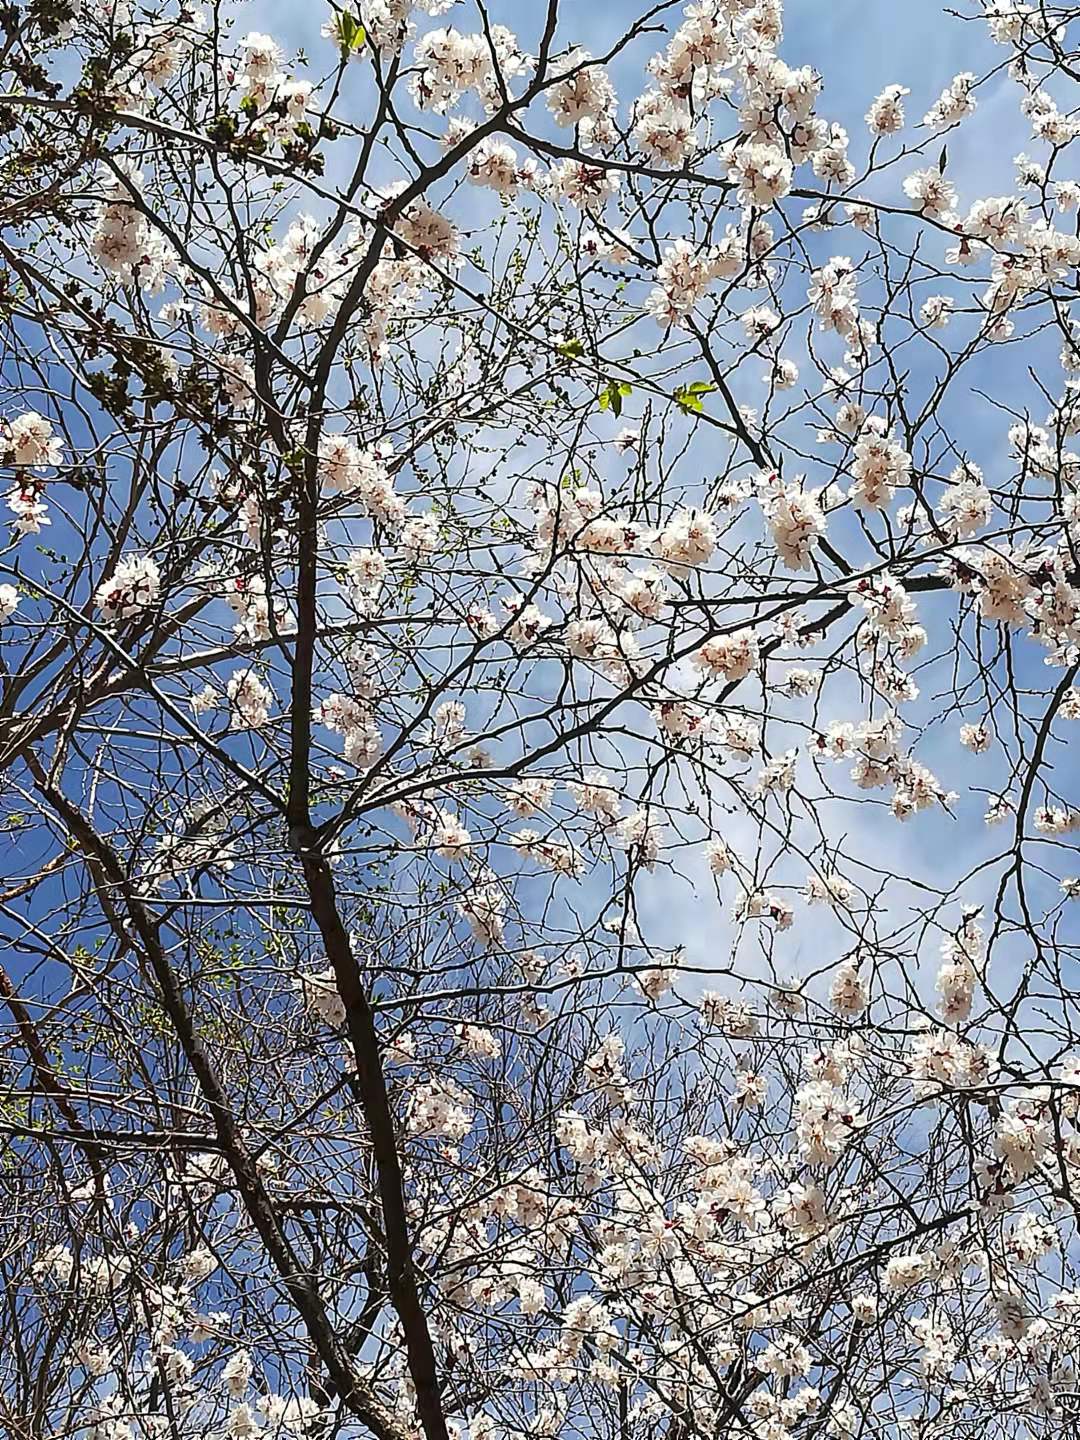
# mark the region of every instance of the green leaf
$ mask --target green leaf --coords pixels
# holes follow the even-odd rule
[[[718,387],[713,383],[702,381],[696,381],[675,391],[673,397],[680,408],[689,413],[703,413],[703,398],[707,395],[716,391]]]
[[[559,353],[568,358],[580,358],[584,353],[584,346],[582,342],[575,338],[571,338],[557,345],[556,348]]]
[[[361,50],[365,44],[367,37],[365,27],[351,14],[343,12],[339,20],[339,31],[341,48],[344,55]]]
[[[601,391],[598,398],[601,411],[610,410],[617,417],[621,415],[623,406],[623,399],[629,396],[632,392],[632,387],[626,382],[614,380],[608,380],[607,384]]]

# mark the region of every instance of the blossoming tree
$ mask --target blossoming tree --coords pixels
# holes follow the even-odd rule
[[[30,0],[3,13],[0,442],[9,529],[0,548],[0,821],[4,836],[0,1426],[18,1440],[376,1436],[376,1440],[759,1440],[1066,1435],[1080,1423],[1080,1119],[1078,789],[1065,749],[1080,715],[1080,389],[1076,6],[966,0],[927,37],[960,46],[973,66],[925,96],[902,74],[837,120],[812,19],[789,44],[779,0],[500,4],[492,0],[371,0],[288,11],[289,35],[252,32],[240,7]],[[989,195],[987,111],[1021,155]]]

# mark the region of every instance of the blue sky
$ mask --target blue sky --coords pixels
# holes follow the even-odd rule
[[[917,120],[959,69],[982,72],[1002,62],[1005,52],[991,43],[983,23],[967,23],[944,14],[940,4],[925,0],[899,5],[883,0],[789,0],[781,54],[791,64],[811,63],[825,77],[820,113],[847,126],[857,155],[865,154],[864,114],[872,97],[889,83],[903,83],[913,91],[907,102],[909,120]],[[1024,127],[1018,112],[1016,88],[1002,73],[980,92],[978,113],[949,139],[950,173],[960,186],[962,204],[980,195],[1009,192],[1013,183],[1012,157],[1024,146]],[[958,844],[976,860],[993,841],[980,826],[981,800],[965,801],[960,820],[929,814],[904,827],[870,814],[865,819],[876,857],[915,878],[935,872],[938,856],[956,857]],[[643,892],[644,911],[654,913],[672,944],[684,944],[693,964],[706,963],[717,947],[716,911],[698,904],[686,884],[658,878]],[[237,12],[237,30],[266,29],[286,47],[304,45],[315,73],[330,61],[329,44],[318,37],[319,12],[284,0],[259,0]],[[611,46],[642,7],[628,0],[589,4],[565,0],[555,49],[579,42],[597,54]],[[964,391],[957,418],[976,459],[989,467],[1001,462],[1002,422],[981,406],[967,404]],[[644,64],[664,38],[650,35],[626,51],[613,68],[624,111],[645,83]],[[927,761],[979,783],[979,764],[959,752],[954,725],[928,737],[920,752]],[[1032,355],[1001,348],[975,364],[1020,397],[1028,386],[1024,370]],[[526,48],[535,48],[542,7],[517,0],[497,0],[490,8],[493,18],[514,28]],[[466,30],[478,27],[475,6],[463,2],[435,21],[417,13],[418,30],[449,23]],[[822,259],[851,241],[827,235],[810,239]],[[1042,684],[1042,653],[1028,645],[1021,661]],[[329,179],[351,162],[347,145],[336,146]],[[351,71],[357,96],[368,94],[363,66]],[[465,205],[484,206],[472,191],[456,196],[456,213]],[[679,21],[679,6],[663,17],[668,31]],[[859,821],[844,818],[844,833],[858,835]],[[925,387],[928,375],[914,372],[911,388]],[[894,188],[913,163],[891,173]],[[699,885],[711,883],[698,871],[692,876]],[[822,719],[851,718],[836,710]],[[792,954],[792,970],[800,968],[800,955]],[[1058,368],[1050,352],[1039,357]]]
[[[874,95],[890,82],[910,85],[909,115],[918,118],[959,69],[983,70],[1000,62],[1003,53],[987,41],[984,28],[942,16],[939,5],[920,0],[909,3],[789,0],[783,55],[792,63],[812,63],[826,78],[821,113],[848,126],[861,152],[863,114]],[[900,877],[875,919],[884,931],[906,925],[927,903],[919,883],[944,884],[1000,847],[1000,834],[982,827],[983,797],[964,795],[954,817],[931,811],[902,826],[879,809],[837,804],[825,796],[807,765],[800,774],[816,807],[855,865],[874,866]],[[719,904],[700,856],[685,858],[685,879],[660,871],[642,884],[639,914],[646,932],[657,945],[684,946],[687,962],[703,970],[727,965],[734,936],[730,879]],[[961,186],[961,201],[1012,190],[1012,157],[1026,145],[1014,88],[1003,75],[981,92],[978,114],[949,142],[950,170]],[[777,961],[788,974],[800,975],[825,966],[851,945],[851,937],[827,911],[800,909],[794,930],[777,943]],[[1053,346],[1016,352],[1003,347],[979,361],[972,371],[1023,404],[1039,407],[1023,368],[1035,358],[1052,388],[1061,382]],[[919,755],[957,786],[992,784],[995,770],[960,750],[957,716],[921,738]],[[567,3],[561,38],[600,52],[618,35],[620,26],[638,8],[625,3],[577,3]],[[1002,419],[975,402],[965,388],[950,405],[975,457],[993,474],[1005,467]],[[289,2],[250,5],[241,20],[315,51],[317,27],[313,10]],[[1043,651],[1026,640],[1017,647],[1019,681],[1043,691],[1058,678],[1042,666]],[[624,104],[634,96],[654,42],[649,41],[619,63],[616,74]],[[536,6],[517,3],[493,7],[496,17],[518,29],[525,44],[535,43]],[[1010,939],[998,952],[995,983],[1007,989],[1027,955],[1023,945]],[[820,721],[860,718],[854,687],[837,684]],[[984,902],[993,890],[992,877],[986,875],[953,900],[947,915],[955,924],[961,901]],[[950,655],[919,679],[927,696],[949,680]],[[923,995],[929,996],[939,936],[931,930],[924,948]],[[800,885],[807,876],[806,861],[790,856],[780,874],[785,884]],[[753,825],[732,815],[728,836],[736,846],[753,844]],[[777,704],[773,730],[784,736],[786,716],[806,720],[809,709]],[[751,940],[739,953],[743,974],[764,963]],[[925,601],[923,614],[943,624],[952,601]],[[476,23],[470,7],[462,4],[447,18],[467,29]],[[812,239],[822,256],[847,244],[826,236]],[[1034,881],[1038,898],[1053,902],[1055,883]],[[688,461],[701,472],[704,443],[696,440]],[[588,915],[593,894],[587,887],[573,897]],[[526,897],[543,895],[542,881],[522,884]],[[928,371],[914,372],[911,389],[926,388]],[[916,722],[931,713],[924,703],[912,712]],[[1058,748],[1049,757],[1064,771],[1064,756]],[[688,994],[705,981],[699,977],[682,988]],[[608,416],[597,427],[620,428]],[[1067,987],[1080,977],[1063,971]],[[1076,937],[1074,924],[1062,938]]]
[[[990,42],[983,23],[969,24],[943,14],[940,4],[917,0],[902,7],[882,0],[832,0],[828,3],[789,0],[782,54],[791,64],[810,63],[824,75],[825,87],[819,111],[849,128],[857,155],[865,154],[863,116],[872,97],[890,82],[909,85],[908,119],[918,119],[958,70],[984,71],[1002,61],[1005,53]],[[861,816],[850,805],[837,823],[852,851],[913,880],[939,878],[943,860],[973,865],[999,843],[981,824],[982,797],[963,799],[956,818],[930,813],[902,826],[872,810]],[[950,171],[961,188],[961,204],[980,195],[1009,192],[1013,182],[1012,157],[1025,146],[1025,130],[1017,109],[1017,89],[1002,73],[980,92],[978,113],[949,139]],[[685,946],[690,963],[706,967],[730,941],[730,891],[726,891],[724,912],[718,912],[703,866],[690,861],[685,882],[661,874],[642,888],[643,918],[654,921],[656,943]],[[318,68],[329,61],[328,44],[318,38],[318,12],[275,0],[261,0],[239,11],[237,29],[266,29],[287,46],[303,44]],[[565,2],[556,48],[579,41],[597,54],[610,46],[641,7],[626,0],[592,4]],[[1037,408],[1024,368],[1035,354],[1057,383],[1056,357],[1050,349],[1013,351],[1004,346],[976,362],[972,370]],[[956,401],[958,426],[989,475],[1003,465],[1003,422],[963,391]],[[924,736],[919,754],[960,788],[960,782],[984,783],[985,763],[964,755],[955,736],[959,721]],[[658,35],[637,43],[613,68],[624,110],[644,84],[644,63],[662,41]],[[495,3],[491,14],[516,30],[525,46],[535,48],[539,7],[520,3]],[[1026,643],[1019,648],[1020,677],[1043,687],[1048,679],[1039,648]],[[473,6],[461,3],[439,21],[416,15],[419,30],[448,22],[469,30],[478,24]],[[785,945],[793,973],[804,967],[803,942],[797,931]],[[815,944],[839,945],[843,939],[827,921],[814,926]],[[857,708],[842,710],[843,692],[840,687],[823,719],[857,718]],[[811,239],[822,258],[851,242],[828,235]],[[804,862],[793,861],[787,880],[794,885],[805,878]],[[353,70],[358,95],[367,91],[362,66]],[[943,617],[950,604],[927,604],[925,613]],[[483,205],[473,192],[465,192],[454,203]],[[912,390],[925,386],[929,374],[913,372]],[[336,147],[336,164],[348,166],[347,146]],[[921,680],[926,694],[936,688],[933,674]],[[823,815],[840,810],[819,796]],[[748,835],[742,821],[732,819],[733,832]],[[669,29],[678,21],[677,7],[665,17]],[[690,454],[691,467],[698,462],[700,446]],[[893,173],[896,189],[906,168]]]

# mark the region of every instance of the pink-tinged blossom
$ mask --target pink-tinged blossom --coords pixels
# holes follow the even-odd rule
[[[230,724],[233,729],[257,729],[266,725],[270,717],[270,708],[274,701],[274,695],[269,686],[262,680],[257,671],[249,667],[236,671],[229,679],[226,686],[226,692],[231,714]]]
[[[132,555],[123,557],[116,566],[111,577],[100,584],[95,592],[95,603],[107,621],[130,619],[144,612],[155,604],[161,594],[161,572],[152,557]]]

